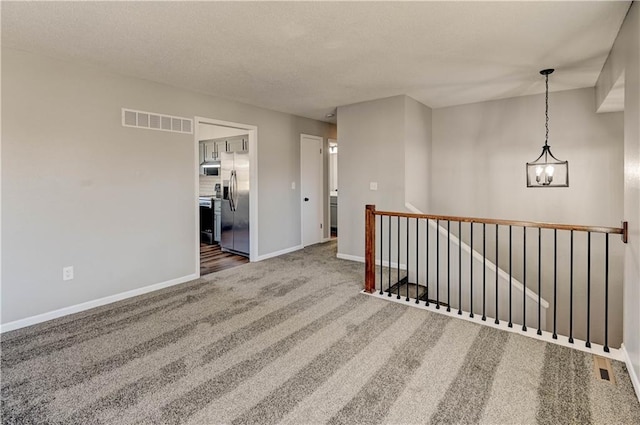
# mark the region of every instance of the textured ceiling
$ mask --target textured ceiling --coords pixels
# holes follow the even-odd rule
[[[104,67],[117,72],[285,112],[323,120],[338,106],[405,93],[430,107],[440,107],[544,92],[543,80],[537,71],[551,66],[557,70],[550,78],[551,91],[594,86],[629,6],[629,2],[604,1],[568,2],[244,2],[2,2],[2,45]]]

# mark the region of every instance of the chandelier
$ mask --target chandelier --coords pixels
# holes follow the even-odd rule
[[[548,143],[549,129],[549,118],[548,109],[549,87],[548,82],[549,74],[553,73],[555,69],[545,69],[539,72],[545,76],[545,84],[546,88],[545,95],[545,143],[542,148],[542,152],[537,159],[526,164],[527,178],[527,187],[569,187],[568,161],[561,161],[554,156]]]

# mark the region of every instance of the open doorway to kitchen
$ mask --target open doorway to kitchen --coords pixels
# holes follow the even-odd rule
[[[330,228],[330,237],[333,239],[338,237],[338,142],[334,139],[328,139],[329,151],[329,206]]]
[[[257,253],[257,183],[256,175],[257,151],[256,147],[257,127],[249,125],[196,117],[195,133],[196,165],[196,196],[198,203],[196,218],[196,269],[203,275],[229,268],[255,260]]]

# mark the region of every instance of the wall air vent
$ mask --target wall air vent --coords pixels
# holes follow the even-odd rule
[[[193,134],[193,123],[192,119],[136,110],[122,108],[122,125],[125,127],[131,127],[148,129],[181,133],[186,134]]]

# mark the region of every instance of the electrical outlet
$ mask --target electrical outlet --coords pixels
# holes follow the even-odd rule
[[[377,182],[370,182],[370,190],[375,191],[378,189]]]
[[[65,266],[67,267],[63,267],[63,280],[65,281],[72,280],[74,277],[74,270],[73,266]]]
[[[291,182],[291,189],[294,190],[295,190],[296,186],[295,180],[294,182]]]

